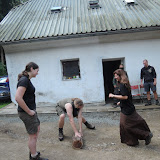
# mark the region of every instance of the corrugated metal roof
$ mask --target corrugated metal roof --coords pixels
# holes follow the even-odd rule
[[[127,6],[123,0],[100,0],[98,4],[102,7],[98,9],[89,9],[89,0],[31,0],[12,9],[5,18],[1,21],[0,26],[0,42],[18,41],[22,40],[33,39],[37,39],[41,38],[63,36],[89,33],[100,32],[116,31],[132,29],[137,28],[147,28],[156,26],[160,27],[160,0],[137,0],[135,5]],[[50,9],[57,6],[67,7],[67,9],[61,12],[57,13],[51,13]]]

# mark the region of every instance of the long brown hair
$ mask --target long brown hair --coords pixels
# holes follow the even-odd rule
[[[120,83],[125,84],[125,85],[128,89],[130,91],[131,90],[131,86],[128,78],[125,72],[126,71],[124,71],[121,69],[116,69],[118,70],[114,71],[114,74],[117,74],[120,78]]]
[[[78,98],[72,98],[72,101],[76,102],[75,103],[75,105],[82,106],[84,106],[84,104],[82,100]]]
[[[27,64],[24,71],[21,71],[23,72],[18,75],[18,80],[23,76],[25,76],[29,78],[28,72],[32,71],[31,70],[31,68],[36,69],[40,68],[39,67],[36,63],[32,62],[31,62]]]

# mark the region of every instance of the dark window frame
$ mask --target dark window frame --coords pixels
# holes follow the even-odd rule
[[[74,58],[76,59],[67,59],[61,60],[62,74],[62,80],[77,80],[81,79],[80,66],[80,62],[79,58]],[[75,70],[73,70],[73,66],[76,65],[75,68]],[[76,64],[73,63],[78,63]],[[65,67],[66,64],[66,69]],[[68,68],[71,67],[70,69]],[[72,66],[69,66],[70,65]]]

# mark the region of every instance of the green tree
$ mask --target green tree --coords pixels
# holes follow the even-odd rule
[[[7,75],[7,70],[5,65],[3,65],[0,61],[0,76],[4,76]]]
[[[0,0],[0,22],[2,20],[13,7],[22,3],[23,2],[28,1],[26,0]]]

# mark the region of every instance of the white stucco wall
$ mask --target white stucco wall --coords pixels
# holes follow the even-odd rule
[[[24,51],[19,52],[14,50],[12,53],[7,52],[7,47],[5,47],[6,56],[8,72],[9,73],[11,93],[12,101],[15,102],[14,98],[15,96],[17,80],[17,75],[23,70],[28,62],[33,61],[37,63],[40,68],[39,75],[34,79],[32,81],[36,88],[36,98],[37,102],[51,103],[55,104],[59,100],[66,97],[78,97],[83,99],[85,103],[100,102],[104,102],[105,98],[104,91],[103,75],[103,71],[102,60],[104,59],[125,58],[126,71],[128,72],[129,80],[130,78],[131,85],[140,84],[140,71],[143,66],[143,59],[148,59],[150,65],[154,66],[158,75],[157,85],[158,89],[158,93],[160,93],[160,82],[159,78],[160,70],[160,52],[160,40],[142,40],[138,41],[119,42],[113,43],[100,43],[81,45],[72,45],[64,47],[58,46],[52,48],[44,49],[43,51],[42,47],[47,45],[47,42],[42,42],[40,50]],[[62,81],[62,71],[61,64],[60,60],[69,59],[73,59],[75,58],[79,58],[80,62],[81,80]],[[19,46],[25,50],[25,46],[22,44]]]

